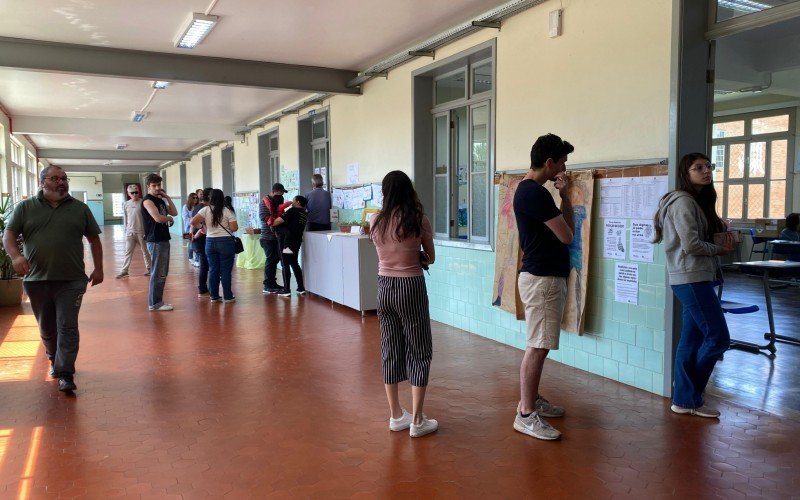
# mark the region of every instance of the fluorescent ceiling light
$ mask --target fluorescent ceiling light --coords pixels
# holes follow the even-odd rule
[[[148,113],[141,111],[133,111],[131,119],[133,120],[131,121],[137,122],[137,123],[142,121],[146,118]]]
[[[119,150],[123,150],[127,148],[128,146],[128,144],[120,143],[118,144],[116,144],[116,149]]]
[[[155,89],[166,89],[170,84],[170,82],[166,81],[156,81],[152,82],[152,87]]]
[[[200,13],[193,13],[188,23],[182,30],[175,42],[176,47],[181,48],[193,48],[199,44],[207,35],[216,24],[220,16],[205,15]]]

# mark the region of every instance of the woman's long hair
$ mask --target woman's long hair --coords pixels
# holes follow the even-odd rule
[[[225,206],[224,194],[222,190],[218,189],[212,189],[209,200],[209,207],[212,213],[212,226],[220,226]]]
[[[233,201],[231,196],[226,196],[224,197],[225,203],[225,207],[235,214],[235,210],[233,206]]]
[[[678,164],[677,191],[683,191],[689,193],[698,204],[708,223],[707,234],[703,236],[705,241],[713,241],[713,234],[724,231],[726,226],[716,212],[717,193],[712,183],[697,190],[690,181],[689,174],[689,170],[694,162],[699,159],[710,161],[709,157],[701,153],[690,153],[682,157]],[[654,242],[657,243],[663,240],[663,228],[659,210],[654,219],[655,237]],[[668,193],[662,197],[662,203],[665,198],[672,193]]]
[[[391,219],[395,218],[399,219],[393,239],[400,241],[410,237],[420,237],[422,230],[422,221],[424,210],[410,179],[404,172],[397,170],[387,173],[382,182],[383,204],[382,209],[372,222],[372,233],[384,236]]]

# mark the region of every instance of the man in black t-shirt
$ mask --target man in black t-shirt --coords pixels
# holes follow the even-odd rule
[[[172,200],[161,187],[162,179],[158,174],[153,173],[146,176],[147,193],[142,203],[142,218],[148,250],[151,255],[151,270],[149,288],[148,307],[150,311],[172,311],[174,306],[163,302],[163,293],[169,268],[170,240],[169,228],[174,222],[173,218],[178,212]]]
[[[572,240],[575,228],[573,209],[567,193],[566,161],[574,147],[551,133],[538,138],[531,149],[531,169],[517,187],[513,203],[523,258],[518,280],[519,293],[524,304],[527,329],[527,346],[520,370],[521,397],[514,423],[515,430],[543,440],[554,440],[560,438],[560,433],[541,417],[562,417],[565,410],[550,403],[539,395],[538,389],[545,360],[550,349],[558,349],[561,321],[566,300],[569,265],[568,246]],[[552,180],[561,197],[561,211],[556,206],[554,200],[543,184]]]

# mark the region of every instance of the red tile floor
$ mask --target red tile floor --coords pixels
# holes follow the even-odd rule
[[[81,319],[81,342],[75,396],[65,396],[47,376],[47,366],[28,304],[0,312],[0,498],[354,498],[415,497],[421,498],[610,497],[649,498],[678,495],[691,498],[794,497],[800,494],[800,422],[721,401],[720,421],[671,414],[666,399],[552,362],[547,366],[543,382],[544,395],[567,408],[567,417],[551,421],[565,434],[561,442],[541,442],[513,431],[512,420],[517,398],[520,351],[440,324],[434,324],[434,359],[426,413],[440,421],[440,432],[418,439],[388,431],[386,403],[380,378],[377,321],[314,296],[284,298],[260,295],[261,271],[235,271],[236,303],[212,304],[195,296],[193,269],[186,264],[175,240],[166,297],[177,306],[174,312],[148,313],[141,260],[135,262],[130,279],[113,279],[124,244],[110,227],[104,236],[107,281],[86,293]],[[410,405],[408,389],[401,394]]]

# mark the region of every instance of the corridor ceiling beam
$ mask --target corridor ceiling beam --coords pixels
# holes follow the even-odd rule
[[[345,94],[360,94],[360,89],[347,87],[347,82],[355,78],[358,72],[346,70],[268,62],[132,50],[4,37],[0,37],[0,67],[7,67],[41,71],[190,83]]]
[[[136,123],[129,120],[83,119],[56,117],[30,116],[15,116],[13,120],[14,133],[30,135],[75,135],[109,137],[133,137],[166,139],[217,140],[233,140],[238,139],[234,131],[238,127],[215,124],[193,123],[174,123],[147,121]]]
[[[38,149],[39,158],[49,159],[68,160],[132,160],[137,161],[146,160],[169,161],[179,161],[186,158],[187,153],[180,151],[140,151],[118,150],[92,150],[70,149],[51,148],[47,149]]]
[[[66,172],[71,173],[138,173],[136,174],[144,173],[157,172],[161,169],[157,166],[135,165],[112,165],[108,166],[100,165],[57,165]]]

